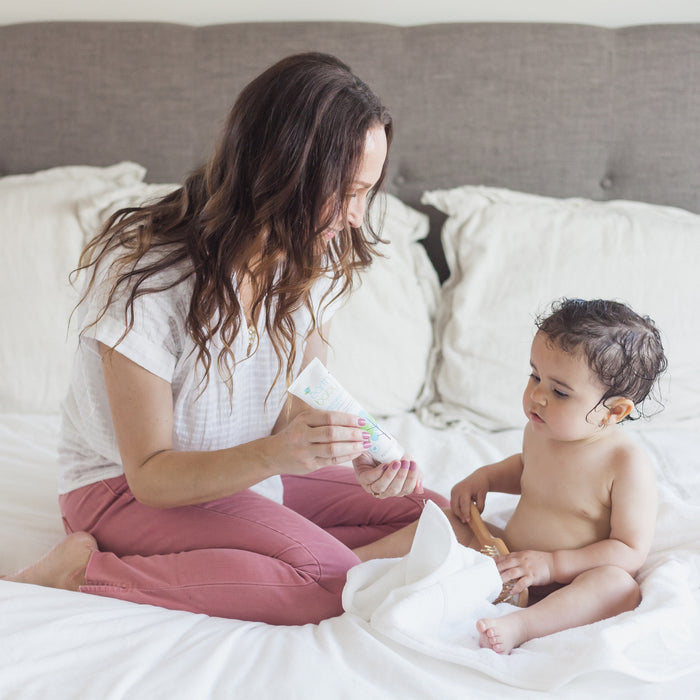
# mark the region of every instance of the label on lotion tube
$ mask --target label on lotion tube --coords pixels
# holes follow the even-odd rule
[[[394,437],[380,427],[374,419],[362,407],[340,384],[330,373],[318,358],[314,358],[290,386],[288,391],[302,400],[313,408],[326,411],[337,411],[355,414],[365,419],[366,424],[361,428],[368,433],[371,441],[371,446],[367,452],[371,457],[379,463],[383,463],[401,459],[404,453],[403,449]]]

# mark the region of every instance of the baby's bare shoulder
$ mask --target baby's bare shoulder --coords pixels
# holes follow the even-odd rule
[[[639,478],[644,475],[654,476],[654,469],[650,456],[640,443],[630,434],[620,432],[619,436],[611,442],[606,461],[610,470],[617,476],[623,476],[627,475]]]

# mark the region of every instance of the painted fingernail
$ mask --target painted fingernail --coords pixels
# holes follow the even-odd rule
[[[362,426],[366,425],[366,420],[363,418],[359,418],[358,421],[358,425]]]
[[[411,462],[409,467],[409,471],[415,471],[417,468],[417,466],[415,462]]]
[[[384,464],[383,466],[382,464],[382,471],[386,471],[389,465],[388,464]]]
[[[392,463],[392,468],[393,470],[397,470],[400,468],[401,464],[400,462],[396,462]]]
[[[401,461],[401,469],[408,469],[409,463],[406,461]]]

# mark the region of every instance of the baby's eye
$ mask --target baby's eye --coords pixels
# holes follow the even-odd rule
[[[554,390],[553,388],[553,392],[557,397],[562,398],[568,398],[568,394],[565,393],[555,388]]]
[[[533,381],[538,382],[541,380],[539,378],[534,372],[529,374],[530,377]]]

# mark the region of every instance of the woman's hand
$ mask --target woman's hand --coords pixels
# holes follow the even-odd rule
[[[469,476],[454,486],[451,491],[451,499],[450,506],[452,511],[461,522],[468,523],[471,517],[470,512],[471,504],[475,503],[480,513],[483,512],[486,495],[490,489],[489,481],[485,472],[483,469],[478,469]]]
[[[531,586],[541,586],[550,584],[554,582],[554,553],[529,550],[525,550],[495,557],[495,562],[504,582],[515,581],[511,594],[516,595]]]
[[[401,460],[376,465],[370,456],[365,453],[353,460],[357,481],[366,491],[376,497],[383,498],[409,495],[413,493],[423,494],[423,476],[415,461],[407,454],[403,456]]]
[[[326,465],[347,463],[356,458],[370,447],[368,433],[360,427],[365,423],[364,419],[352,414],[306,409],[294,416],[286,426],[270,438],[275,447],[268,456],[277,473],[306,474]]]

